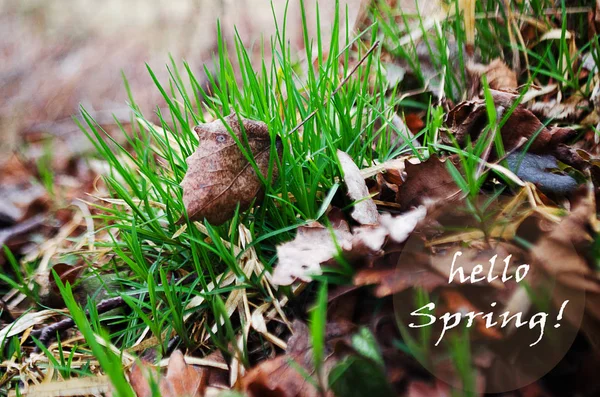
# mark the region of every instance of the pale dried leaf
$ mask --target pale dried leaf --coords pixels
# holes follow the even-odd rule
[[[300,227],[295,240],[277,246],[278,264],[273,273],[273,283],[277,285],[290,285],[296,278],[307,282],[311,280],[311,276],[321,274],[321,264],[334,258],[338,250],[338,246],[343,250],[349,250],[351,246],[352,235],[346,226],[331,230],[314,221],[312,224]]]
[[[381,218],[381,226],[386,229],[391,239],[398,243],[404,242],[411,234],[419,222],[424,219],[427,214],[427,210],[425,206],[419,206],[419,207],[404,214],[395,217],[385,213]]]
[[[368,189],[360,171],[359,167],[355,164],[350,156],[344,152],[338,150],[337,153],[344,175],[344,181],[347,187],[349,197],[355,201],[351,216],[362,225],[371,224],[377,224],[379,216],[376,205],[371,198]]]

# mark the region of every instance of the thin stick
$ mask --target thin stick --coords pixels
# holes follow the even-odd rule
[[[353,68],[350,72],[340,83],[334,90],[328,98],[324,102],[323,106],[325,106],[338,91],[347,83],[350,78],[357,70],[366,59],[379,45],[379,41],[376,41]],[[288,136],[295,132],[305,124],[309,120],[316,115],[318,109],[314,109],[310,114],[288,133]]]
[[[68,330],[76,325],[72,318],[66,318],[58,322],[33,331],[31,332],[31,336],[37,337],[42,345],[47,346],[51,339],[57,335],[55,334]],[[102,314],[119,307],[123,306],[125,302],[121,296],[116,297],[103,300],[97,304],[97,313]],[[40,348],[36,345],[35,352],[39,352]]]

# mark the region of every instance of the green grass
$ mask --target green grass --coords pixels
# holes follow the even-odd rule
[[[347,152],[362,166],[372,165],[374,160],[382,161],[412,149],[406,145],[395,150],[391,148],[391,131],[386,122],[396,104],[385,92],[385,80],[381,66],[377,64],[378,49],[368,56],[352,75],[349,59],[359,60],[374,41],[364,43],[358,38],[342,43],[338,39],[339,24],[335,22],[328,53],[336,55],[323,58],[323,43],[307,43],[307,57],[316,48],[320,62],[303,77],[297,73],[299,66],[286,46],[283,28],[272,43],[275,60],[271,66],[263,63],[258,70],[253,68],[247,50],[236,40],[235,56],[241,73],[237,77],[227,45],[221,39],[217,61],[220,71],[210,77],[210,88],[206,92],[185,63],[181,71],[174,62],[168,67],[172,80],[166,86],[155,80],[168,105],[168,115],[157,110],[158,126],[147,122],[130,97],[135,116],[133,131],[121,130],[127,138],[127,149],[103,132],[86,111],[81,110],[86,124],[82,126],[96,146],[99,155],[111,164],[111,174],[104,178],[114,198],[124,205],[97,205],[99,222],[118,230],[118,239],[97,243],[98,248],[110,248],[116,255],[106,266],[128,269],[131,273],[122,282],[128,303],[138,315],[114,320],[121,330],[112,335],[113,341],[124,348],[131,346],[147,325],[164,346],[172,332],[180,336],[184,345],[192,345],[188,332],[193,321],[185,322],[186,306],[194,297],[205,296],[206,304],[193,310],[193,318],[199,319],[206,315],[213,319],[217,317],[213,304],[221,298],[225,300],[233,288],[245,288],[270,300],[258,276],[246,277],[238,264],[241,253],[236,253],[233,247],[238,246],[238,228],[241,224],[251,232],[253,241],[250,245],[268,269],[274,264],[274,246],[292,238],[295,228],[309,220],[321,218],[333,195],[327,193],[337,187],[335,180],[341,176],[335,153],[338,148]],[[265,122],[274,139],[279,136],[285,149],[280,160],[274,155],[270,156],[280,170],[280,179],[266,186],[265,198],[259,207],[236,215],[224,225],[217,227],[206,224],[202,232],[191,221],[184,232],[173,238],[181,227],[177,222],[184,212],[180,183],[186,171],[185,159],[194,151],[199,142],[190,127],[208,119],[221,119],[231,113]],[[220,287],[221,275],[229,271],[236,275],[239,281],[235,286]],[[188,276],[169,283],[167,273],[189,271]],[[376,37],[378,28],[374,25],[365,34]],[[383,127],[376,129],[376,120],[383,121]],[[350,76],[346,84],[341,84],[344,76]],[[302,131],[296,128],[304,120]],[[370,150],[374,141],[377,151]],[[210,283],[215,288],[208,293]]]
[[[115,120],[125,140],[108,135],[83,108],[80,126],[96,147],[97,157],[109,163],[110,173],[103,178],[112,197],[94,202],[97,233],[95,249],[112,255],[85,254],[84,259],[95,266],[97,273],[114,273],[112,294],[122,295],[132,313],[98,316],[92,303],[88,303],[89,319],[73,298],[70,286],[60,287],[66,302],[91,351],[114,382],[120,395],[129,395],[118,356],[97,342],[97,334],[123,351],[132,348],[142,335],[156,338],[159,355],[166,354],[169,342],[177,335],[179,346],[206,351],[216,348],[239,357],[244,364],[250,363],[246,346],[232,353],[245,318],[232,313],[225,303],[236,290],[244,289],[254,302],[268,302],[273,299],[260,274],[245,275],[239,260],[251,248],[269,272],[275,263],[275,246],[293,238],[296,227],[314,219],[326,222],[325,211],[338,194],[341,171],[335,154],[338,149],[347,152],[361,168],[408,153],[424,159],[435,153],[459,153],[460,167],[449,170],[467,197],[475,198],[487,176],[481,172],[481,157],[491,139],[502,158],[502,144],[498,130],[513,110],[497,115],[485,81],[484,86],[489,123],[482,139],[464,149],[438,145],[437,138],[447,110],[433,93],[419,90],[428,82],[412,41],[400,42],[409,32],[396,21],[410,18],[379,1],[370,13],[374,22],[356,36],[340,31],[345,13],[338,10],[329,39],[317,34],[317,42],[308,42],[306,21],[303,17],[307,60],[316,55],[315,65],[304,69],[288,45],[284,21],[271,41],[265,44],[273,54],[273,62],[255,64],[237,36],[233,47],[224,42],[219,30],[218,50],[214,60],[218,72],[205,71],[209,83],[204,85],[185,61],[181,67],[175,59],[168,66],[169,82],[159,81],[151,68],[147,69],[168,106],[151,116],[142,114],[125,80],[133,116],[128,127]],[[220,226],[187,221],[180,184],[187,170],[185,159],[193,153],[199,143],[192,126],[210,120],[222,119],[230,114],[266,122],[273,142],[280,138],[284,149],[280,159],[272,148],[270,170],[277,166],[280,177],[271,184],[265,180],[265,200],[248,211],[237,212],[230,221]],[[513,26],[494,22],[496,14],[506,20],[505,9],[492,0],[477,1],[476,46],[484,63],[498,56],[511,59],[513,52],[528,56],[530,63],[520,82],[558,82],[562,89],[589,95],[592,80],[581,81],[573,67],[565,22],[561,27],[561,39],[544,41],[525,49],[514,38]],[[439,71],[445,97],[456,102],[465,99],[466,87],[463,20],[460,16],[443,20],[435,30],[424,32],[423,18],[419,20],[433,67]],[[426,126],[417,137],[421,140],[395,145],[391,116],[395,113],[424,110]],[[317,367],[323,357],[326,281],[341,280],[334,274],[325,274],[311,325]],[[404,82],[390,88],[381,59],[384,53],[406,60],[417,81],[417,87]],[[531,9],[513,9],[512,13],[541,17],[550,1],[531,1]],[[40,162],[40,176],[46,186],[52,186],[52,176],[44,162]],[[69,352],[52,363],[68,376]],[[240,230],[248,230],[252,240],[240,251]],[[598,56],[598,39],[579,48],[579,53],[591,50]],[[463,370],[466,362],[457,342],[454,356]],[[456,59],[451,59],[444,49],[453,45],[452,36],[457,44]],[[7,341],[9,354],[17,354],[14,339]],[[473,211],[482,218],[486,208],[473,206]],[[399,93],[417,88],[416,94],[405,98]],[[18,286],[26,283],[0,276]],[[281,288],[282,293],[292,297],[290,288]],[[352,66],[364,57],[364,61],[354,71]],[[177,221],[184,215],[185,231]],[[368,53],[379,39],[381,44]],[[250,164],[255,160],[246,151]],[[423,334],[421,343],[431,335]]]

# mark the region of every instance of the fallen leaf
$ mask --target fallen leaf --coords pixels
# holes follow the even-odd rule
[[[427,214],[427,210],[425,206],[420,206],[417,208],[397,216],[392,216],[389,214],[385,214],[381,218],[381,225],[388,233],[391,239],[395,242],[400,243],[405,241],[413,231],[419,222],[423,220]]]
[[[346,185],[349,197],[355,201],[353,209],[351,214],[354,219],[361,224],[365,225],[378,223],[379,215],[377,208],[370,195],[360,170],[347,153],[338,150],[337,153],[344,175],[344,182]]]
[[[523,104],[519,104],[514,109],[502,127],[501,132],[504,147],[507,152],[523,146],[526,142],[529,146],[528,151],[532,153],[555,154],[558,159],[565,162],[570,160],[561,158],[564,153],[556,151],[559,146],[577,135],[577,131],[569,128],[552,127],[548,128],[530,111]],[[484,99],[478,99],[461,103],[452,109],[448,114],[446,122],[450,136],[442,134],[441,139],[444,144],[453,145],[454,139],[461,146],[465,145],[468,136],[473,143],[478,140],[483,130],[488,123]],[[497,112],[509,111],[513,106],[517,96],[510,93],[490,89]],[[529,143],[530,139],[534,140]]]
[[[475,63],[471,63],[466,66],[466,69],[471,79],[470,97],[476,96],[479,92],[481,88],[481,77],[485,75],[489,86],[491,89],[507,91],[517,90],[518,85],[517,76],[515,72],[507,66],[504,61],[499,58],[496,58],[486,65]]]
[[[377,194],[375,197],[381,201],[395,202],[399,187],[403,184],[406,177],[405,168],[405,164],[406,162],[404,158],[400,158],[384,163],[382,168],[382,172],[376,174],[376,180],[377,184],[376,189]]]
[[[577,181],[569,175],[565,174],[560,170],[555,157],[551,155],[539,155],[528,153],[523,153],[516,151],[507,156],[506,160],[508,165],[508,168],[524,181],[533,182],[543,193],[552,193],[564,195],[574,191],[578,185]]]
[[[280,355],[272,359],[264,361],[249,370],[247,374],[240,379],[239,386],[249,397],[261,397],[265,396],[280,397],[318,397],[322,395],[315,386],[316,378],[314,373],[313,354],[310,344],[309,331],[308,327],[302,322],[295,320],[292,325],[293,335],[289,338],[285,355]],[[333,346],[340,340],[347,337],[355,327],[349,323],[343,322],[339,323],[327,323],[325,331],[326,352],[334,352]],[[326,355],[323,369],[326,375],[339,358],[333,353]],[[333,397],[329,392],[327,396]],[[307,379],[307,375],[312,378]]]
[[[332,260],[338,251],[338,246],[343,250],[350,250],[352,246],[351,242],[352,236],[346,223],[338,225],[331,230],[315,221],[309,225],[300,227],[294,240],[283,244],[277,247],[278,264],[273,273],[273,282],[278,285],[290,285],[296,278],[307,282],[311,280],[310,276],[321,274],[321,264]]]
[[[186,364],[183,354],[178,350],[171,355],[165,376],[155,380],[158,382],[159,389],[162,397],[202,397],[207,386],[208,372],[206,369],[200,367]],[[137,364],[133,366],[129,375],[130,383],[135,392],[138,397],[150,397],[154,394],[152,394],[148,378],[150,370],[146,364],[141,366]]]
[[[422,130],[425,126],[425,124],[422,119],[418,114],[414,113],[405,113],[405,123],[409,130],[414,134],[416,134]]]
[[[404,210],[424,203],[428,200],[434,201],[441,200],[449,200],[460,190],[449,173],[446,168],[445,161],[453,161],[453,157],[443,160],[435,156],[433,156],[423,162],[416,164],[409,162],[406,163],[404,171],[406,174],[406,178],[396,194],[396,201]]]
[[[200,139],[199,148],[187,159],[188,169],[181,185],[183,189],[183,200],[190,220],[206,220],[215,225],[221,224],[230,219],[239,203],[241,212],[248,209],[254,199],[260,197],[263,191],[263,183],[221,120],[199,125],[194,128]],[[236,114],[231,114],[224,119],[240,142],[245,142],[244,132],[248,143],[246,151],[252,153],[257,167],[263,176],[267,178],[269,169],[271,145],[272,141],[266,124],[258,121],[243,119],[241,127]],[[273,180],[277,177],[278,170],[274,160],[272,173]],[[281,141],[277,140],[277,153],[281,151]]]
[[[400,243],[406,240],[412,231],[421,220],[425,218],[427,211],[426,207],[422,206],[395,217],[388,215],[382,216],[380,224],[358,227],[350,232],[348,225],[345,221],[337,222],[331,230],[316,222],[309,225],[300,227],[294,240],[277,246],[278,264],[273,273],[273,282],[277,285],[289,285],[297,279],[307,282],[311,281],[311,276],[321,274],[321,265],[334,259],[339,247],[341,253],[348,257],[362,257],[375,254],[381,249],[389,237],[394,241]]]

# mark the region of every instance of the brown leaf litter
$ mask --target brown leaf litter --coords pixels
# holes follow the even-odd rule
[[[581,169],[583,165],[582,159],[567,143],[577,135],[577,131],[571,128],[559,127],[547,127],[528,109],[522,104],[518,104],[500,129],[504,148],[508,152],[527,147],[529,153],[540,154],[551,154],[559,160],[576,168]],[[443,143],[451,145],[456,141],[462,148],[469,138],[473,142],[483,138],[482,132],[487,124],[487,113],[485,107],[485,102],[482,98],[457,104],[447,115],[446,124],[448,128],[441,138]],[[512,108],[518,96],[514,94],[490,89],[499,119]]]
[[[478,312],[493,300],[508,308],[527,313],[531,307],[526,296],[514,281],[503,283],[494,282],[479,288],[448,288],[449,265],[458,249],[462,251],[461,265],[465,273],[476,272],[480,263],[486,262],[493,253],[500,258],[512,256],[515,263],[532,263],[533,285],[537,288],[546,283],[540,272],[550,273],[559,283],[554,301],[555,311],[566,297],[573,297],[574,293],[562,294],[568,288],[584,291],[592,297],[597,294],[598,273],[585,259],[593,240],[586,230],[596,230],[595,205],[588,203],[582,207],[575,200],[571,215],[560,218],[561,210],[546,198],[542,199],[526,185],[521,192],[508,200],[498,201],[488,212],[496,214],[487,226],[487,232],[471,229],[483,226],[473,221],[464,223],[469,214],[464,212],[463,198],[457,197],[449,204],[447,193],[436,194],[435,187],[439,183],[434,172],[425,172],[432,163],[441,175],[447,172],[440,159],[432,158],[424,162],[396,161],[389,173],[377,175],[380,188],[391,190],[400,197],[408,189],[406,206],[418,204],[415,198],[422,196],[434,197],[438,203],[420,216],[416,215],[418,210],[411,210],[399,216],[380,215],[379,224],[350,227],[346,221],[340,221],[338,213],[330,213],[330,219],[336,219],[327,235],[323,226],[311,225],[331,239],[328,253],[316,261],[329,264],[340,246],[343,255],[357,265],[354,281],[355,286],[373,286],[374,295],[381,298],[420,288],[432,294],[440,294],[440,310]],[[476,357],[480,362],[477,368],[479,388],[489,381],[489,387],[499,387],[493,375],[505,370],[505,363],[492,353]],[[284,263],[289,267],[309,255],[311,246],[320,251],[319,246],[305,239],[301,231],[294,240],[281,246],[304,244],[306,252],[280,256],[280,262],[275,272],[285,272]],[[488,328],[481,319],[475,319],[475,325],[477,342],[512,340],[511,331]],[[539,234],[531,251],[516,246],[512,240],[518,232],[528,238]],[[590,326],[597,324],[597,315],[591,302],[584,329],[593,340]],[[395,219],[406,228],[398,239],[390,238],[395,227],[385,227],[386,223]],[[421,176],[412,188],[408,175],[421,172]],[[343,241],[336,246],[331,241],[336,233],[343,233]],[[358,167],[346,167],[345,178],[357,173]],[[535,233],[532,228],[540,218],[544,225]],[[512,264],[503,271],[513,275],[517,266]],[[502,268],[496,268],[488,277],[501,276]],[[361,193],[351,198],[365,195],[363,188],[354,187]],[[360,300],[345,298],[351,306]],[[442,225],[450,226],[448,233],[438,227]],[[373,243],[357,245],[359,239]],[[455,230],[451,227],[455,223],[464,228]],[[361,174],[374,175],[370,170],[364,170]],[[383,171],[387,169],[384,164],[376,169]],[[555,272],[550,272],[547,266],[554,266]],[[577,317],[569,319],[577,326]],[[566,327],[567,342],[570,328]],[[359,179],[355,177],[352,182],[358,184]],[[343,313],[350,313],[344,305]],[[448,372],[450,378],[457,376]],[[520,354],[518,350],[509,354]]]
[[[240,381],[239,388],[250,397],[270,396],[277,397],[318,397],[322,395],[313,382],[315,382],[306,378],[305,373],[314,378],[315,370],[312,349],[310,342],[308,326],[297,320],[293,324],[293,334],[288,341],[288,347],[285,354],[262,362],[250,370]],[[341,357],[335,349],[335,345],[347,338],[355,326],[349,323],[328,323],[325,331],[326,355],[323,369],[326,374]],[[325,395],[334,397],[330,391]]]

